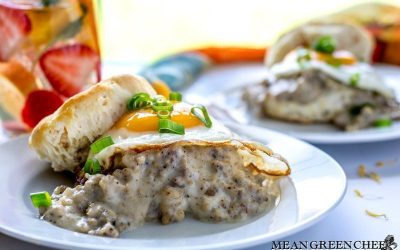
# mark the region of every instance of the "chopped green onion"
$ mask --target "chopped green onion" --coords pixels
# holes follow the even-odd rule
[[[163,97],[164,98],[154,98],[152,106],[153,110],[167,109],[170,110],[172,108],[173,104],[168,100]]]
[[[297,50],[297,61],[309,61],[313,58],[311,58],[311,54],[309,50],[304,48],[301,48]]]
[[[171,102],[164,97],[164,96],[159,95],[154,98],[153,97],[153,102],[152,109],[157,112],[162,110],[166,110],[171,111],[173,110],[173,106]]]
[[[137,93],[130,99],[127,106],[128,110],[134,110],[149,107],[152,105],[152,100],[149,94],[145,93]]]
[[[51,198],[48,192],[44,191],[44,192],[31,193],[30,196],[31,200],[33,204],[36,208],[43,207],[47,207],[51,206],[52,202]]]
[[[91,159],[87,159],[87,160],[84,166],[84,172],[89,174],[92,175],[96,174],[101,172],[101,168],[100,164],[97,159],[93,158]]]
[[[351,75],[350,80],[350,84],[352,87],[356,87],[358,84],[360,80],[360,73],[355,73]]]
[[[141,92],[136,94],[132,97],[133,99],[138,98],[149,98],[150,100],[150,95],[147,93]]]
[[[391,126],[393,122],[391,121],[393,120],[389,119],[381,118],[383,119],[378,119],[374,121],[374,126],[377,127],[387,127]]]
[[[153,105],[157,105],[162,106],[168,104],[166,103],[170,103],[169,102],[165,97],[161,95],[158,95],[154,97],[153,100]]]
[[[152,104],[151,101],[147,100],[140,99],[136,101],[134,105],[135,108],[133,109],[140,109],[147,108],[151,107]]]
[[[209,116],[206,108],[202,105],[197,105],[193,107],[192,106],[191,113],[194,115],[203,122],[204,125],[208,128],[209,128],[212,126],[212,122]]]
[[[173,109],[173,105],[170,103],[168,103],[164,105],[154,105],[153,104],[152,109],[157,112],[163,110],[172,111]]]
[[[303,68],[305,67],[307,62],[308,62],[312,59],[311,56],[310,51],[307,49],[302,48],[297,50],[297,62],[301,68]]]
[[[174,101],[182,101],[182,94],[178,92],[171,92],[169,95],[169,100]]]
[[[164,99],[165,100],[158,100],[154,101],[152,106],[154,107],[155,106],[167,106],[171,104],[168,100]]]
[[[313,49],[319,52],[330,54],[331,54],[335,51],[336,47],[336,43],[332,36],[321,36],[313,45]]]
[[[178,134],[182,135],[186,133],[185,132],[184,126],[183,126],[180,124],[168,119],[160,119],[159,122],[159,133],[167,133]]]
[[[112,140],[111,136],[108,136],[101,138],[96,141],[92,144],[91,144],[90,148],[92,153],[95,154],[99,153],[101,151],[105,148],[109,146],[114,144],[113,140]]]
[[[159,119],[169,119],[171,115],[171,112],[167,110],[159,110],[157,113],[157,115]]]

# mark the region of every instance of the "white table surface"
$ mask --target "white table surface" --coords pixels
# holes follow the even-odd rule
[[[345,171],[348,178],[348,190],[341,204],[319,222],[313,226],[303,231],[281,240],[295,241],[306,240],[308,241],[335,240],[341,241],[346,240],[382,240],[389,234],[393,234],[396,242],[400,243],[400,140],[392,140],[392,141],[358,144],[336,145],[315,145],[329,154],[338,161]],[[2,234],[0,234],[0,250],[27,250],[50,249],[20,241]],[[361,178],[357,175],[357,169],[360,164],[365,164],[368,171],[376,171],[382,178],[381,185],[369,179]],[[365,209],[375,212],[384,212],[388,216],[389,220],[369,217],[365,213]],[[381,199],[369,200],[356,197],[354,193],[355,188],[359,190],[366,195],[381,197]],[[395,161],[395,164],[391,163],[381,168],[375,166],[376,161]],[[250,248],[254,250],[262,250],[271,249],[271,244],[266,244]]]

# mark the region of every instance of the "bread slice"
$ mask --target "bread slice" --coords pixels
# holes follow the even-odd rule
[[[34,128],[29,141],[30,145],[37,153],[41,159],[51,162],[52,168],[56,171],[74,171],[76,167],[83,163],[86,159],[89,151],[90,144],[112,127],[117,120],[126,112],[126,104],[130,97],[136,93],[143,92],[152,95],[156,94],[154,90],[148,82],[139,76],[120,75],[101,82],[67,100],[56,112],[45,118]]]
[[[344,23],[332,22],[334,23],[313,22],[301,26],[283,34],[273,45],[268,51],[267,54],[265,63],[269,67],[283,60],[286,55],[293,50],[301,46],[306,47],[310,47],[318,39],[322,36],[331,36],[337,41],[337,49],[350,51],[353,55],[361,61],[369,61],[374,47],[374,42],[371,36],[365,29],[360,26],[348,23]]]

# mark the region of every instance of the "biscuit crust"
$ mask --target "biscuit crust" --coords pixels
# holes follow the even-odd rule
[[[42,120],[33,130],[29,140],[29,144],[37,153],[41,159],[51,162],[52,168],[56,171],[69,171],[74,172],[75,168],[85,161],[89,152],[89,148],[90,144],[112,127],[115,122],[126,112],[126,104],[130,97],[136,93],[143,92],[153,95],[157,94],[146,80],[138,76],[125,75],[121,75],[99,82],[88,89],[70,98],[55,112]]]

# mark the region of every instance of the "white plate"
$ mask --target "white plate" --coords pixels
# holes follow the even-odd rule
[[[247,247],[281,238],[304,229],[319,220],[338,204],[344,194],[346,187],[346,177],[338,163],[325,153],[311,145],[265,129],[253,128],[243,131],[234,124],[232,129],[249,138],[255,137],[286,157],[292,166],[292,173],[290,177],[283,178],[281,182],[281,199],[275,208],[268,213],[243,223],[210,224],[188,219],[183,222],[165,226],[157,224],[148,224],[134,232],[124,233],[121,238],[115,239],[77,233],[60,228],[37,218],[37,211],[31,204],[28,193],[46,190],[51,192],[56,185],[69,183],[60,173],[53,173],[49,168],[48,164],[38,160],[33,152],[27,147],[27,138],[23,137],[0,145],[0,160],[2,169],[0,177],[0,232],[22,240],[50,247],[69,249],[162,249],[230,249]]]
[[[241,100],[242,87],[258,83],[267,78],[268,73],[265,66],[258,64],[247,64],[245,65],[226,66],[211,70],[206,73],[187,90],[185,94],[186,99],[190,101],[203,103],[210,106],[210,112],[222,121],[229,119],[244,124],[249,124],[266,128],[272,129],[285,134],[314,143],[323,143],[328,144],[369,142],[386,140],[400,138],[400,121],[394,122],[393,126],[386,128],[370,128],[354,132],[348,132],[342,131],[330,124],[307,125],[285,122],[266,118],[261,119],[257,119],[248,108],[245,102]],[[375,67],[385,80],[396,92],[398,99],[400,99],[400,67],[384,65],[379,65]],[[210,97],[207,93],[215,93]],[[226,113],[227,109],[232,112]]]

